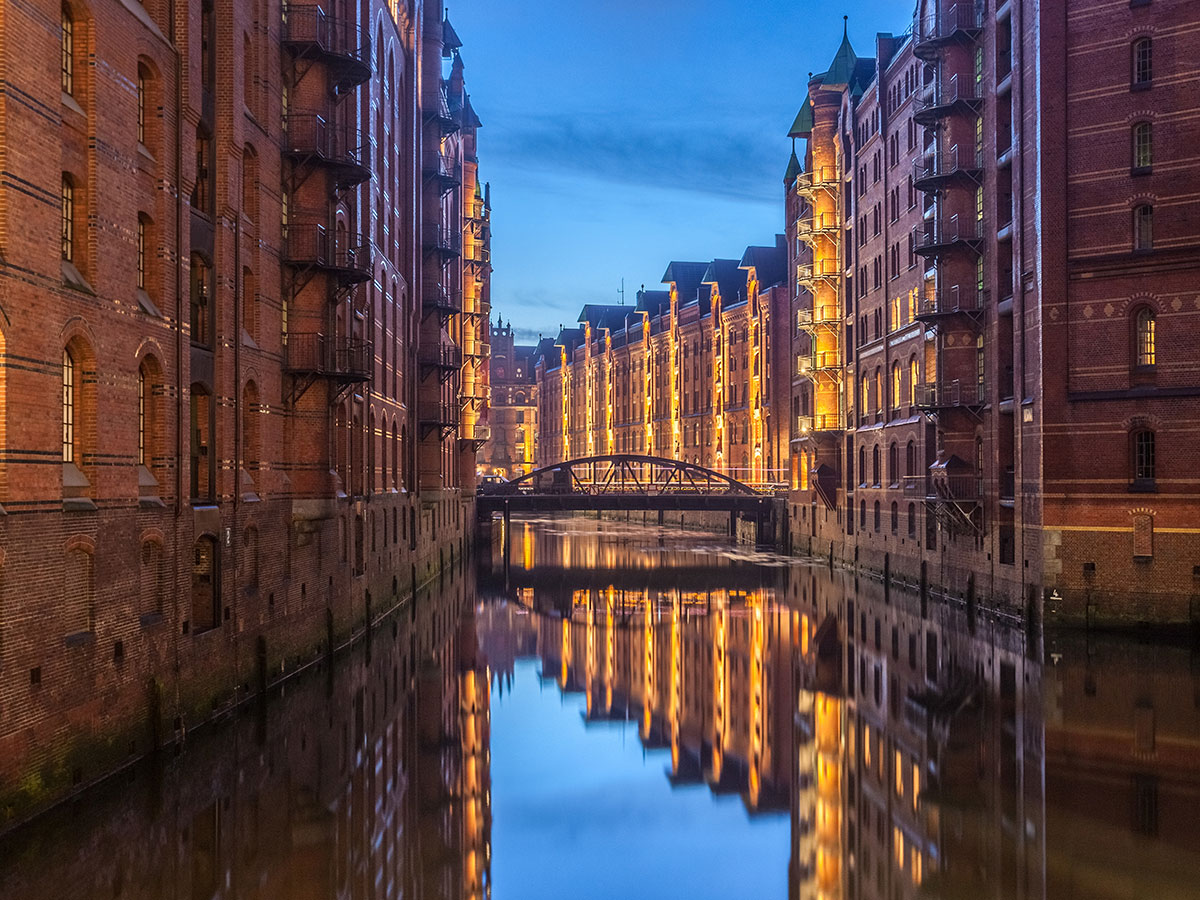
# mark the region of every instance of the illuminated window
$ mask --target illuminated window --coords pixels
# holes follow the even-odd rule
[[[1136,40],[1132,46],[1132,85],[1136,87],[1148,87],[1152,80],[1152,41],[1149,37]]]
[[[75,188],[73,180],[70,175],[64,173],[62,177],[61,190],[61,253],[62,259],[71,262],[74,258],[75,204]]]
[[[1153,163],[1153,139],[1152,124],[1148,122],[1139,122],[1132,127],[1132,148],[1133,158],[1132,165],[1135,171],[1142,172],[1149,171]]]
[[[893,409],[898,409],[901,403],[902,389],[902,369],[899,362],[894,362],[892,369],[892,404]]]
[[[1147,251],[1153,249],[1153,207],[1148,204],[1142,204],[1134,208],[1133,215],[1133,243],[1135,251]]]
[[[74,21],[70,11],[64,3],[61,9],[61,86],[62,92],[71,96],[74,92]]]
[[[1142,308],[1137,314],[1135,322],[1136,356],[1136,364],[1139,368],[1156,366],[1156,322],[1154,312],[1147,308]]]
[[[903,774],[904,770],[902,754],[900,750],[896,750],[894,754],[895,790],[897,797],[904,797],[904,791]]]
[[[916,404],[916,395],[919,378],[918,360],[914,354],[910,359],[909,405],[912,406]]]
[[[75,414],[76,400],[75,391],[76,387],[75,362],[70,351],[64,348],[62,359],[62,458],[64,463],[75,463]]]

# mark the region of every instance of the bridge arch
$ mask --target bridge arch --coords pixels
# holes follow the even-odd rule
[[[536,469],[517,479],[498,486],[488,493],[497,496],[563,494],[598,496],[618,494],[643,496],[686,495],[761,497],[765,495],[746,484],[718,471],[687,461],[628,453],[585,457],[563,461]]]

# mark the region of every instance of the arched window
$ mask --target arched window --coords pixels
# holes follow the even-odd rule
[[[877,405],[877,418],[882,416],[884,402],[883,381],[882,371],[881,367],[877,367],[875,371],[875,397]]]
[[[898,484],[900,480],[899,467],[899,451],[897,442],[892,442],[889,447],[888,456],[888,476],[889,484],[894,486]]]
[[[254,109],[254,86],[257,79],[256,68],[252,43],[249,35],[244,33],[243,38],[243,63],[244,67],[243,78],[243,102],[247,110],[253,115]]]
[[[151,250],[152,234],[152,224],[148,215],[144,213],[138,213],[136,236],[136,284],[138,291],[149,293],[148,289],[151,282],[151,268],[152,254]]]
[[[1153,137],[1152,124],[1148,122],[1140,122],[1133,125],[1131,130],[1132,144],[1132,167],[1137,174],[1149,172],[1153,164]]]
[[[397,427],[393,419],[391,431],[392,474],[391,488],[397,489],[401,486],[399,483],[400,474],[399,470],[400,462],[400,444]]]
[[[881,529],[881,507],[880,503],[877,499],[874,503],[873,512],[874,513],[873,518],[874,531],[878,533]]]
[[[74,463],[76,459],[75,419],[77,395],[77,382],[75,361],[70,349],[64,349],[62,357],[62,458],[64,463]]]
[[[1148,368],[1156,365],[1156,318],[1154,312],[1146,306],[1136,312],[1135,321],[1135,363],[1138,368]]]
[[[860,416],[868,416],[870,411],[869,402],[869,383],[868,379],[865,375],[860,378],[861,401]]]
[[[916,475],[916,449],[914,441],[910,440],[906,446],[905,475],[911,477]]]
[[[249,222],[252,228],[256,228],[258,224],[259,163],[256,151],[252,145],[248,144],[243,149],[242,172],[242,214]]]
[[[1156,477],[1156,461],[1155,432],[1149,429],[1143,428],[1134,431],[1131,435],[1132,477],[1135,487],[1153,488]]]
[[[149,77],[149,73],[144,64],[139,63],[137,68],[136,85],[136,132],[138,143],[145,146],[146,142],[147,108],[148,102],[147,96]]]
[[[860,445],[858,457],[858,472],[860,485],[867,485],[867,480],[868,472],[866,464],[865,447]]]
[[[881,485],[880,449],[877,445],[873,447],[872,456],[872,484],[877,487]]]
[[[139,578],[139,592],[140,608],[143,614],[161,613],[163,608],[163,592],[165,568],[162,544],[155,540],[146,540],[142,542]]]
[[[242,273],[242,328],[245,336],[256,342],[258,338],[258,327],[259,309],[257,288],[255,276],[248,267],[244,267]]]
[[[68,262],[73,262],[75,257],[76,211],[75,208],[75,181],[69,173],[63,173],[61,187],[61,258]]]
[[[73,15],[67,5],[63,4],[61,8],[61,89],[63,93],[74,96],[75,91],[75,24]]]
[[[219,622],[220,590],[219,563],[217,541],[211,536],[206,535],[199,538],[194,545],[191,598],[191,618],[190,625],[193,633],[199,633],[216,627]]]
[[[859,514],[860,528],[865,531],[867,527],[867,509],[865,500],[861,500]]]
[[[899,507],[897,501],[892,501],[891,506],[891,530],[892,534],[897,534],[899,530]]]
[[[86,633],[94,631],[96,610],[94,560],[92,553],[88,549],[77,547],[68,551],[65,565],[64,606],[68,619],[68,634]]]
[[[910,356],[909,368],[910,372],[909,389],[909,407],[917,405],[917,388],[919,381],[919,374],[918,361],[916,355]]]
[[[916,504],[911,502],[908,504],[907,517],[907,533],[910,538],[915,538],[916,534]]]
[[[1153,223],[1154,217],[1153,205],[1148,204],[1140,204],[1133,209],[1133,247],[1135,251],[1147,251],[1153,249],[1154,235]]]
[[[902,368],[899,362],[894,362],[892,368],[892,406],[893,410],[898,410],[901,404],[902,388],[903,384],[902,379]]]
[[[1152,40],[1148,36],[1134,41],[1132,45],[1131,61],[1132,65],[1131,74],[1131,85],[1135,88],[1146,88],[1150,86],[1153,77],[1152,62]]]
[[[242,468],[247,472],[257,472],[260,464],[260,449],[258,423],[260,410],[256,386],[253,381],[248,381],[243,388],[241,409],[242,427]]]

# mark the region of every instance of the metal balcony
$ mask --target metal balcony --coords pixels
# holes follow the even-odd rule
[[[986,291],[982,291],[973,285],[952,285],[938,290],[933,295],[922,297],[917,310],[916,319],[930,321],[946,316],[965,315],[976,317],[982,316],[987,295]]]
[[[963,473],[934,472],[903,477],[904,496],[934,501],[948,501],[959,503],[973,504],[983,500],[982,479],[973,473]]]
[[[979,87],[972,76],[955,74],[938,84],[928,87],[919,93],[913,117],[918,124],[928,127],[949,116],[969,111],[974,112],[978,110],[983,100]]]
[[[457,400],[448,398],[443,395],[435,399],[421,400],[418,405],[420,427],[424,435],[437,431],[442,438],[446,437],[458,427],[460,412]]]
[[[842,365],[840,354],[834,351],[818,351],[801,358],[800,375],[809,375],[813,373],[819,373],[840,372]]]
[[[932,14],[919,18],[914,36],[914,55],[925,61],[937,60],[942,47],[955,42],[971,42],[977,38],[983,26],[983,6],[974,0],[967,0],[943,8],[937,3],[930,4]]]
[[[439,284],[434,284],[426,287],[423,296],[423,309],[427,312],[436,312],[441,315],[446,316],[462,313],[462,296],[460,292],[449,291]]]
[[[358,27],[353,21],[329,15],[320,6],[285,2],[283,9],[282,46],[297,57],[321,62],[328,67],[333,78],[335,92],[342,93],[367,81],[372,73],[372,47],[369,32]]]
[[[983,222],[975,218],[968,218],[957,214],[941,219],[930,219],[913,229],[915,253],[924,256],[934,256],[960,249],[977,250],[984,237]]]
[[[842,321],[835,305],[827,304],[815,309],[802,309],[797,311],[797,324],[802,330],[811,332],[818,328],[839,329]]]
[[[460,130],[460,124],[457,117],[451,110],[449,105],[446,87],[444,82],[439,88],[436,100],[431,108],[425,111],[426,120],[438,125],[443,136],[449,136]]]
[[[915,391],[915,406],[926,411],[933,412],[958,408],[977,409],[986,405],[985,385],[972,381],[963,382],[956,380],[943,383],[929,383],[917,385]]]
[[[913,183],[916,189],[925,192],[936,191],[957,180],[968,179],[977,181],[981,178],[982,162],[979,153],[956,144],[945,150],[939,150],[914,161]]]
[[[418,351],[418,362],[425,371],[438,371],[440,380],[445,380],[452,374],[460,370],[463,364],[463,354],[461,348],[451,343],[439,343],[430,345],[422,345]]]
[[[836,239],[840,232],[840,223],[838,217],[832,213],[814,213],[797,220],[797,235],[799,239],[811,244],[815,242],[819,237],[825,237],[829,239]]]
[[[437,184],[441,194],[448,193],[461,184],[460,166],[458,160],[453,155],[443,152],[434,152],[424,155],[423,160],[424,172],[426,179]]]
[[[330,378],[340,383],[349,383],[369,381],[371,377],[373,354],[372,343],[366,340],[315,333],[290,333],[284,349],[284,370],[291,374]]]
[[[839,179],[836,167],[828,166],[820,166],[808,172],[802,172],[797,175],[795,186],[798,194],[803,197],[811,197],[816,191],[823,190],[832,192],[837,190]]]
[[[462,251],[462,234],[456,229],[437,224],[425,226],[423,237],[423,245],[426,253],[436,253],[444,259],[448,259],[460,256]]]
[[[485,422],[477,422],[458,426],[460,445],[468,446],[476,452],[486,443],[490,440],[491,434],[490,425]]]
[[[835,259],[824,259],[797,265],[797,282],[800,287],[807,287],[812,285],[819,281],[836,279],[839,274],[839,267]]]
[[[364,236],[339,230],[332,230],[319,223],[292,223],[285,226],[283,260],[286,264],[300,268],[313,268],[326,271],[334,275],[344,284],[355,284],[370,281],[373,273],[373,250],[370,240]]]
[[[829,434],[836,434],[841,432],[843,428],[840,415],[831,414],[815,414],[806,416],[799,416],[796,431],[793,435],[794,439],[804,439]]]
[[[333,123],[318,113],[290,113],[286,120],[286,131],[282,148],[284,154],[299,162],[321,166],[331,172],[337,185],[344,188],[363,183],[371,178],[371,155],[373,143],[367,134],[356,129]]]

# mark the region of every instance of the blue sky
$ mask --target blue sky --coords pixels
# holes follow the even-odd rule
[[[491,730],[493,897],[497,900],[609,900],[613,898],[682,898],[712,900],[747,897],[782,900],[787,897],[790,819],[786,812],[750,819],[737,795],[715,796],[704,784],[672,789],[666,773],[671,761],[668,750],[644,751],[638,740],[635,722],[584,726],[581,714],[585,704],[581,695],[563,696],[555,683],[539,684],[535,660],[518,660],[512,690],[501,698],[493,688]]]
[[[782,179],[791,145],[786,133],[802,100],[809,71],[824,71],[839,46],[845,13],[856,53],[871,56],[877,30],[901,32],[911,26],[912,5],[906,0],[866,0],[838,5],[807,0],[599,0],[588,3],[551,3],[546,0],[451,0],[448,13],[465,45],[461,50],[473,104],[485,125],[480,134],[481,176],[491,183],[493,206],[493,313],[513,322],[527,341],[574,322],[583,303],[616,303],[622,277],[631,303],[640,284],[656,288],[669,260],[738,256],[747,244],[771,243],[783,224]]]

